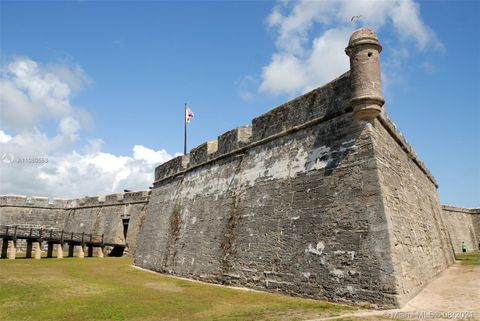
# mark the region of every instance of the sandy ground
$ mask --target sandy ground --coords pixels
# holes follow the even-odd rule
[[[433,281],[414,298],[401,309],[381,311],[364,311],[331,318],[316,319],[315,321],[326,320],[333,320],[350,317],[355,320],[389,320],[393,319],[406,320],[471,320],[480,321],[480,266],[470,265],[464,265],[459,262],[457,262]]]
[[[401,309],[405,311],[418,311],[422,310],[433,311],[468,311],[477,312],[477,317],[480,318],[480,266],[470,265],[462,265],[457,263],[443,273],[431,283],[418,295],[409,302]]]

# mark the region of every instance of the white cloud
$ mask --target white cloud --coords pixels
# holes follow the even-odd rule
[[[162,163],[171,158],[171,156],[164,150],[155,151],[151,149],[145,147],[141,145],[135,145],[133,148],[133,158],[138,161],[142,161],[148,164],[157,164]]]
[[[398,1],[397,5],[392,7],[389,12],[395,29],[400,38],[403,40],[414,39],[419,50],[423,50],[430,46],[436,49],[444,50],[443,44],[438,40],[434,32],[429,27],[425,25],[421,19],[419,5],[413,1]]]
[[[155,166],[173,157],[164,150],[156,151],[141,145],[134,145],[131,155],[116,155],[102,151],[103,140],[93,139],[83,146],[78,146],[84,126],[88,124],[89,114],[71,104],[72,93],[82,89],[90,80],[80,66],[52,65],[43,65],[27,58],[17,58],[3,69],[0,81],[0,104],[2,108],[0,127],[0,188],[0,194],[40,195],[54,197],[75,197],[113,193],[125,189],[145,189],[152,185]],[[56,133],[50,135],[39,129],[44,121],[57,123]]]
[[[348,37],[351,32],[351,29],[330,29],[321,36],[315,39],[309,53],[301,57],[287,52],[280,53],[276,53],[272,56],[272,60],[269,65],[264,67],[262,71],[262,77],[263,81],[260,86],[260,91],[277,95],[287,93],[292,95],[298,92],[305,92],[331,80],[343,73],[349,68],[348,61],[343,55],[345,44],[344,39]]]
[[[12,138],[12,137],[1,130],[0,131],[0,143],[8,143]]]
[[[50,119],[58,120],[67,116],[73,116],[81,122],[88,122],[88,115],[82,110],[71,105],[70,98],[72,92],[82,89],[84,85],[88,83],[89,79],[80,66],[42,65],[28,58],[17,58],[2,69],[2,76],[0,84],[1,127],[19,132],[31,130],[43,121]]]
[[[277,95],[286,93],[291,95],[307,91],[321,85],[347,71],[349,67],[348,58],[344,53],[350,34],[359,26],[367,26],[378,31],[391,25],[401,46],[408,46],[413,43],[419,51],[429,48],[442,50],[443,46],[438,40],[432,30],[424,24],[421,18],[418,4],[411,0],[373,1],[366,0],[358,1],[339,0],[335,1],[316,1],[304,0],[295,2],[282,1],[275,7],[267,18],[267,25],[277,33],[276,45],[277,51],[272,56],[270,63],[262,68],[262,80],[259,88],[260,92]],[[362,15],[362,19],[351,22],[351,16]],[[318,29],[322,30],[317,36],[311,35]]]
[[[164,150],[155,151],[140,145],[135,145],[131,156],[119,156],[99,151],[91,153],[80,153],[73,151],[57,155],[33,154],[26,148],[10,154],[14,155],[14,161],[10,163],[0,163],[1,179],[0,194],[40,195],[54,197],[76,197],[88,195],[92,196],[117,192],[126,189],[137,190],[146,189],[153,184],[153,175],[155,166],[173,158]],[[46,159],[48,163],[33,164],[16,162],[19,158],[36,159]]]
[[[242,78],[236,82],[236,85],[238,93],[241,98],[246,101],[252,101],[255,97],[256,90],[259,84],[258,80],[254,77],[250,75],[247,75]]]
[[[260,87],[260,91],[266,91],[275,94],[279,94],[285,92],[295,92],[304,82],[306,78],[305,69],[299,58],[291,54],[274,54],[271,63],[267,66],[263,68],[262,75],[264,80]],[[265,81],[266,78],[269,81]]]
[[[64,117],[59,123],[59,129],[61,133],[68,135],[75,135],[76,132],[80,129],[80,125],[78,121],[71,117]]]

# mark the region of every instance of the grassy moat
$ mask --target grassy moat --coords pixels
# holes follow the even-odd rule
[[[234,289],[188,281],[135,269],[130,258],[72,258],[36,260],[32,259],[0,260],[0,321],[16,320],[69,321],[90,320],[202,320],[303,320],[338,315],[356,310],[354,307],[260,292]]]
[[[460,261],[461,261],[462,264],[471,265],[480,265],[480,253],[478,252],[473,252],[469,253],[456,253],[456,259]]]
[[[137,269],[131,266],[132,258],[74,258],[33,260],[20,258],[16,260],[0,260],[0,321],[63,321],[126,320],[141,321],[180,320],[309,320],[360,312],[362,307],[349,306],[255,291],[240,290],[180,279]],[[480,265],[480,253],[456,254],[462,265]],[[379,320],[393,320],[377,314],[376,316],[346,317],[335,319],[342,321]]]

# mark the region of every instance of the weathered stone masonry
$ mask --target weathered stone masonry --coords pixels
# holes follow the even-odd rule
[[[462,252],[462,242],[465,242],[467,246],[467,252],[479,252],[480,230],[480,209],[471,209],[444,205],[442,208],[443,210],[443,219],[447,226],[452,246],[455,252],[458,253]]]
[[[150,191],[140,191],[136,192],[119,193],[103,196],[67,200],[63,199],[55,199],[50,203],[47,197],[33,197],[29,200],[24,196],[0,196],[0,225],[20,225],[24,224],[42,226],[70,232],[100,235],[104,234],[104,240],[109,243],[126,244],[128,253],[133,254],[136,248],[140,226],[143,221],[150,194]],[[124,224],[128,224],[127,238],[124,237]]]
[[[360,30],[352,36],[347,52],[350,56],[352,70],[326,85],[291,101],[253,120],[252,125],[233,130],[192,150],[188,155],[178,157],[156,168],[154,187],[141,230],[134,264],[153,270],[218,283],[239,285],[302,296],[342,301],[367,302],[386,307],[402,305],[417,293],[433,278],[454,261],[442,216],[434,178],[383,111],[378,53],[382,50],[375,35],[369,30]]]

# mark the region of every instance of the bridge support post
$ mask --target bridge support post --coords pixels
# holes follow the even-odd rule
[[[84,248],[83,244],[81,245],[79,245],[78,252],[78,257],[80,258],[84,258],[85,254],[84,253]]]
[[[41,242],[35,242],[35,249],[34,258],[37,259],[41,259]]]
[[[75,245],[73,243],[69,243],[68,246],[68,257],[74,257],[74,249]]]
[[[31,240],[27,240],[26,254],[26,258],[31,258],[32,256],[32,248],[33,242]]]
[[[15,259],[16,257],[16,241],[12,240],[9,241],[8,259]]]
[[[61,244],[57,244],[57,258],[63,258],[63,244],[59,243]]]
[[[47,250],[47,258],[52,258],[53,256],[53,246],[54,244],[50,242],[48,242],[47,245],[48,245]]]
[[[5,237],[2,241],[2,247],[1,254],[1,258],[7,258],[8,248],[8,239],[5,239]]]
[[[94,246],[90,245],[88,247],[88,254],[87,252],[88,257],[92,257],[93,255],[93,247]]]

